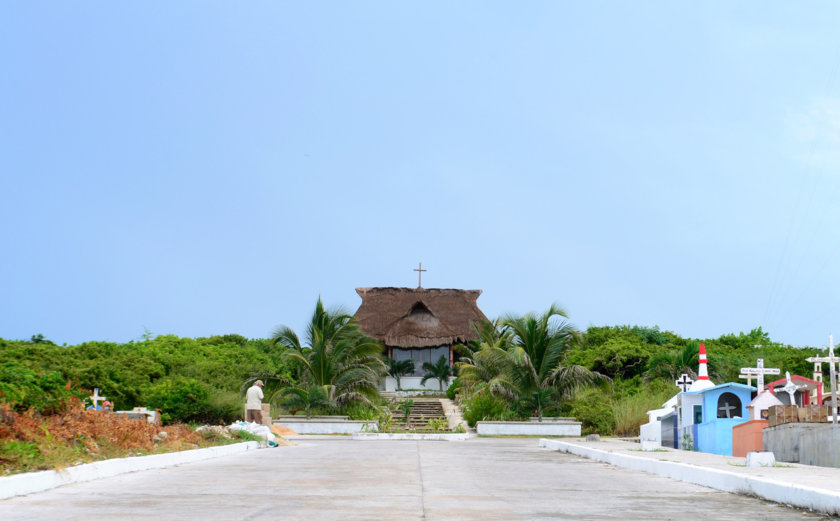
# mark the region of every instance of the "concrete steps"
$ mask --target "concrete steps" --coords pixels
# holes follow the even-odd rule
[[[408,428],[420,431],[431,430],[428,423],[430,419],[442,419],[446,420],[446,415],[439,398],[411,398],[399,400],[398,404],[405,401],[413,401],[407,422],[404,423],[405,416],[402,410],[396,407],[392,408],[392,416],[397,424],[404,424]]]

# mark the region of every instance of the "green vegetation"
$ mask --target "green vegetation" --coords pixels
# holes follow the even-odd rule
[[[388,369],[388,374],[396,380],[397,390],[401,390],[401,377],[410,374],[414,369],[414,364],[412,360],[396,360],[389,358],[387,360]]]
[[[71,390],[61,372],[52,370],[38,371],[24,366],[17,362],[7,361],[0,364],[0,395],[5,403],[18,412],[23,412],[31,408],[46,414],[51,414],[59,411],[67,400],[72,396],[82,397],[78,390]]]
[[[541,415],[573,416],[582,422],[583,433],[629,436],[638,435],[640,425],[647,422],[646,411],[658,408],[678,391],[673,382],[682,372],[696,378],[699,344],[704,343],[708,353],[710,377],[717,383],[739,382],[740,367],[754,367],[758,358],[764,358],[766,367],[775,367],[811,378],[813,366],[804,359],[825,352],[815,348],[795,348],[772,341],[767,333],[758,327],[747,333],[728,334],[716,339],[686,339],[655,327],[624,326],[592,327],[580,334],[562,323],[555,323],[553,330],[545,325],[547,319],[559,320],[566,315],[553,307],[542,316],[508,317],[476,327],[479,339],[459,349],[458,393],[464,410],[464,418],[471,425],[480,420],[514,420]],[[610,385],[599,385],[599,377],[585,374],[577,367],[612,379]],[[547,331],[557,331],[556,345],[544,340],[555,336]],[[568,378],[566,387],[557,383],[561,374]],[[555,367],[556,371],[545,371],[544,367]]]
[[[0,428],[6,416],[30,412],[37,418],[60,413],[73,398],[85,398],[95,386],[120,410],[140,406],[161,409],[163,422],[229,423],[242,416],[244,389],[258,377],[266,382],[265,393],[282,412],[313,414],[345,414],[354,419],[378,419],[385,403],[376,390],[386,371],[397,378],[409,370],[410,361],[384,363],[381,345],[363,335],[350,315],[340,310],[326,310],[319,300],[302,341],[290,328],[280,328],[271,339],[248,339],[236,334],[192,339],[168,335],[143,334],[143,340],[124,343],[95,341],[61,347],[38,333],[27,340],[0,340]],[[761,328],[713,339],[687,339],[655,327],[626,326],[592,327],[581,333],[566,322],[566,313],[552,305],[545,313],[510,316],[475,326],[479,339],[457,347],[457,378],[451,378],[445,359],[424,366],[427,378],[438,378],[440,389],[461,402],[466,421],[523,419],[533,416],[574,416],[583,422],[584,433],[636,435],[647,410],[657,408],[677,391],[673,381],[683,372],[696,377],[698,344],[706,344],[711,378],[716,382],[738,381],[740,367],[753,366],[762,357],[766,365],[810,377],[813,366],[804,359],[825,352],[815,348],[796,349],[772,341]],[[34,458],[31,442],[4,438],[2,459],[28,460]]]
[[[441,356],[434,364],[429,362],[424,362],[422,367],[426,372],[421,380],[421,384],[425,385],[426,381],[430,379],[437,379],[439,384],[439,390],[444,391],[444,385],[448,385],[449,379],[452,373],[452,369],[449,365],[449,362],[445,356]]]
[[[446,397],[451,400],[455,400],[456,394],[460,388],[460,383],[457,376],[452,382],[447,389],[446,393]]]
[[[494,397],[494,401],[485,403],[479,409],[490,406],[497,410],[503,402],[512,413],[523,417],[533,415],[542,420],[544,413],[558,414],[563,403],[572,399],[579,389],[610,381],[607,377],[581,366],[567,363],[567,355],[571,348],[580,342],[580,333],[564,320],[566,313],[553,304],[543,315],[527,314],[523,316],[508,316],[498,321],[495,334],[485,326],[477,330],[482,340],[472,354],[459,363],[459,379],[463,381],[466,394],[484,403],[484,395],[488,394]],[[473,421],[467,420],[472,424],[479,419],[474,412],[468,415]]]
[[[353,317],[339,309],[327,311],[319,299],[306,333],[306,344],[302,344],[294,331],[284,326],[276,331],[271,344],[283,348],[282,359],[292,366],[296,378],[282,382],[279,396],[292,397],[291,401],[281,402],[289,408],[303,402],[308,417],[314,408],[325,408],[331,411],[359,402],[372,406],[379,400],[378,383],[387,371],[383,360],[381,344],[363,334]]]
[[[402,400],[397,404],[397,408],[403,413],[403,420],[406,424],[408,422],[412,407],[414,406],[413,400]]]
[[[813,365],[804,359],[826,352],[816,348],[795,348],[772,341],[767,333],[758,327],[747,333],[728,334],[716,339],[685,339],[655,327],[615,326],[611,327],[591,327],[583,334],[580,342],[569,351],[568,360],[613,378],[612,389],[600,388],[584,390],[562,407],[564,415],[574,416],[583,422],[583,433],[638,435],[640,425],[647,422],[645,411],[657,408],[678,391],[673,381],[684,372],[696,378],[698,349],[701,342],[706,345],[710,376],[715,383],[746,381],[739,379],[740,367],[754,367],[758,358],[764,358],[765,367],[772,367],[811,378]]]
[[[242,402],[239,391],[241,384],[253,374],[266,371],[276,374],[290,374],[290,365],[282,359],[282,353],[266,339],[249,340],[236,334],[194,339],[168,335],[142,341],[119,344],[107,342],[89,342],[72,346],[59,346],[42,338],[26,341],[0,340],[0,401],[20,413],[30,408],[42,415],[52,415],[68,396],[86,397],[95,386],[119,409],[129,409],[138,405],[161,409],[163,421],[229,423],[241,416]]]
[[[273,402],[277,401],[279,397],[281,403],[293,414],[300,410],[304,411],[307,419],[311,419],[313,412],[323,408],[332,409],[336,408],[336,403],[330,399],[323,387],[316,385],[305,385],[299,384],[291,387],[284,387],[280,389],[271,397],[269,401]]]

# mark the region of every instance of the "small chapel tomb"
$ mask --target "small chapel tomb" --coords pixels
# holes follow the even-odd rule
[[[823,403],[823,386],[821,382],[798,375],[792,375],[787,378],[774,381],[767,384],[768,389],[777,397],[781,404],[802,406],[813,405],[818,405]],[[786,387],[793,389],[793,403]]]
[[[723,455],[732,455],[732,430],[734,426],[747,422],[749,417],[747,407],[751,400],[751,395],[755,388],[739,383],[726,383],[698,391],[681,393],[679,411],[682,422],[678,437],[680,448]]]

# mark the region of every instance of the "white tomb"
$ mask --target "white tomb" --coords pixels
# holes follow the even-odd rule
[[[747,407],[750,420],[766,420],[769,408],[776,405],[782,405],[782,403],[773,393],[768,390],[766,390],[759,393],[750,403]]]
[[[654,410],[647,411],[649,422],[640,426],[640,441],[643,445],[643,450],[649,446],[660,447],[662,442],[661,435],[661,418],[673,412],[677,405],[679,392],[663,404],[662,408]]]

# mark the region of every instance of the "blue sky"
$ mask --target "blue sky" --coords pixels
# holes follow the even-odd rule
[[[38,332],[59,343],[137,339],[145,332],[198,336],[231,333],[263,338],[282,323],[301,331],[318,297],[354,312],[361,301],[353,288],[367,286],[415,286],[418,261],[425,267],[424,286],[483,289],[478,303],[488,316],[544,310],[557,301],[575,325],[655,325],[686,337],[708,338],[761,326],[776,340],[797,345],[825,345],[829,332],[840,333],[838,197],[840,193],[840,5],[832,2],[643,2],[315,2],[285,2],[142,4],[27,2],[0,6],[0,238],[0,338],[28,338]]]

